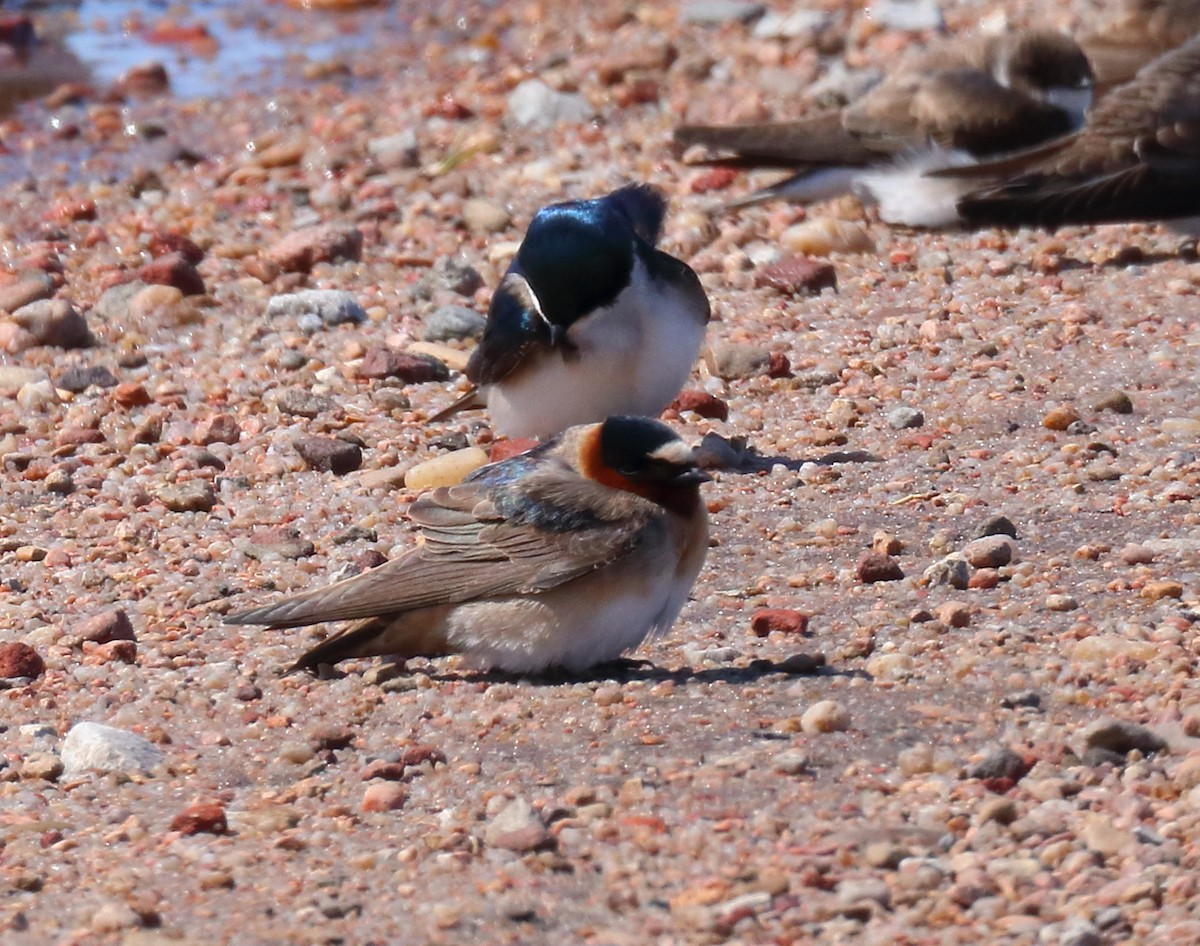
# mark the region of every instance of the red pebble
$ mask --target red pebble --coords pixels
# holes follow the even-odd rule
[[[36,678],[43,673],[45,668],[43,658],[30,646],[20,642],[0,643],[0,678],[8,678],[21,677]]]
[[[228,828],[224,807],[214,802],[196,802],[189,806],[172,819],[170,829],[185,835],[192,835],[200,833],[219,834],[227,834]]]
[[[736,180],[738,172],[729,168],[714,168],[703,172],[693,178],[690,184],[690,188],[693,193],[705,193],[710,191],[727,189]]]
[[[729,410],[726,402],[706,392],[698,390],[685,390],[679,394],[672,406],[678,412],[690,411],[702,417],[712,419],[727,420]]]
[[[751,618],[751,628],[754,634],[759,637],[766,637],[772,632],[780,632],[788,634],[802,634],[806,633],[809,621],[809,616],[797,610],[781,608],[765,608],[755,611]]]
[[[770,352],[768,358],[767,376],[771,378],[783,378],[791,376],[791,364],[787,356],[780,352]]]
[[[401,760],[405,766],[415,766],[428,761],[433,764],[445,764],[447,760],[444,752],[434,747],[426,745],[417,745],[404,750]]]
[[[363,770],[361,775],[362,781],[369,781],[377,779],[388,781],[399,781],[403,779],[407,767],[401,762],[389,762],[382,760],[375,760],[367,765]]]
[[[869,551],[863,555],[858,564],[856,572],[860,581],[866,584],[887,581],[903,580],[904,574],[898,562],[890,556],[879,552]]]
[[[128,664],[132,664],[136,662],[137,646],[133,640],[113,640],[101,645],[97,646],[94,652],[94,662],[104,664],[118,662]]]
[[[793,255],[782,259],[756,272],[756,285],[773,288],[780,292],[791,295],[816,294],[825,288],[837,288],[836,272],[832,264],[825,261],[817,260],[801,255]]]
[[[135,382],[124,382],[113,389],[111,396],[114,402],[123,407],[143,406],[151,403],[151,397],[143,384]]]
[[[537,445],[538,441],[532,438],[517,438],[496,441],[492,444],[489,453],[489,462],[498,462],[523,453]]]
[[[185,295],[202,295],[207,291],[202,277],[195,267],[180,252],[169,252],[140,267],[136,277],[147,283],[173,286],[178,289]]]
[[[97,644],[106,644],[112,641],[135,641],[135,634],[131,622],[126,612],[119,608],[112,608],[86,619],[75,626],[72,630],[79,639]]]

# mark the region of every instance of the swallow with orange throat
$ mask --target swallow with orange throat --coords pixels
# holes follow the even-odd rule
[[[708,548],[707,512],[699,487],[710,477],[696,465],[692,449],[667,426],[649,418],[616,416],[595,424],[577,426],[525,453],[476,470],[461,484],[437,489],[414,500],[407,514],[419,532],[415,547],[394,560],[335,584],[226,618],[228,623],[290,628],[326,622],[354,621],[301,656],[293,668],[313,669],[350,658],[393,654],[401,658],[464,654],[474,664],[520,674],[559,668],[575,673],[612,660],[673,625],[699,573]]]

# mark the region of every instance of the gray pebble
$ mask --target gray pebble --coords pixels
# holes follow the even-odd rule
[[[525,127],[548,128],[565,123],[579,124],[590,120],[596,114],[588,102],[581,94],[557,92],[539,79],[529,79],[522,82],[509,94],[507,106],[507,117],[517,125]]]
[[[61,756],[65,777],[72,778],[86,771],[114,772],[130,775],[148,775],[165,759],[162,751],[142,737],[127,731],[94,722],[81,722],[72,727],[64,740]]]
[[[139,280],[135,280],[112,287],[104,292],[91,310],[105,321],[115,321],[120,320],[128,316],[130,309],[130,302],[147,284]]]
[[[750,0],[688,0],[679,11],[679,20],[683,23],[716,25],[728,22],[736,22],[747,23],[763,15],[766,9],[764,5]]]
[[[331,411],[336,407],[335,402],[330,398],[299,387],[283,389],[276,398],[276,405],[283,412],[312,419],[324,412]]]
[[[114,387],[119,383],[117,377],[107,368],[103,366],[78,366],[67,369],[58,379],[55,386],[74,393],[80,393],[92,386],[103,388]]]
[[[890,427],[897,430],[916,428],[923,426],[925,419],[923,412],[918,409],[907,406],[901,406],[887,413],[887,420]]]
[[[1099,930],[1091,923],[1081,918],[1074,918],[1064,922],[1058,941],[1059,946],[1101,946],[1102,938]]]
[[[425,319],[422,336],[425,341],[440,342],[470,338],[477,338],[481,336],[487,321],[485,316],[465,306],[447,305],[437,309]]]
[[[714,375],[727,380],[753,377],[765,373],[770,359],[769,349],[760,346],[742,343],[717,342],[710,345],[710,362]]]
[[[1123,720],[1106,719],[1100,721],[1089,728],[1084,735],[1085,746],[1089,749],[1100,749],[1117,753],[1123,756],[1136,749],[1144,755],[1151,755],[1167,748],[1167,743],[1158,735],[1146,727]]]
[[[996,535],[1008,536],[1013,539],[1017,539],[1018,535],[1016,527],[1010,519],[1003,515],[993,515],[984,520],[974,531],[974,538],[981,538]]]
[[[925,583],[932,586],[948,586],[960,590],[968,588],[970,576],[970,567],[965,559],[959,554],[952,554],[934,563],[925,570],[922,577]]]
[[[312,326],[319,328],[322,324],[331,326],[349,322],[362,322],[366,320],[366,312],[350,293],[343,290],[312,289],[273,296],[268,303],[266,313],[269,318],[288,317],[298,319],[302,330],[309,331]]]
[[[416,167],[419,163],[419,149],[415,132],[411,129],[406,129],[398,133],[372,139],[367,142],[367,153],[383,168],[392,169]]]

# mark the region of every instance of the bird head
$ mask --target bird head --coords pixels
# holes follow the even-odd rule
[[[1061,109],[1072,117],[1073,126],[1081,125],[1092,100],[1094,84],[1093,70],[1084,52],[1072,38],[1064,34],[1047,30],[1023,30],[997,37],[991,48],[989,56],[991,71],[997,82],[1009,88],[1023,92]]]
[[[666,204],[660,192],[644,185],[632,185],[595,199],[563,202],[544,207],[534,217],[509,271],[525,279],[547,322],[565,329],[589,314],[612,304],[629,283],[639,242],[652,245],[657,238]]]
[[[694,451],[671,428],[656,420],[644,417],[612,416],[588,430],[580,446],[580,472],[589,478],[608,486],[637,494],[675,511],[689,512],[698,500],[698,486],[711,477],[696,465]]]

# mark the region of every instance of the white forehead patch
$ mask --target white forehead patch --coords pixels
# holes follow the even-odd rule
[[[666,463],[682,466],[693,465],[693,449],[681,440],[674,440],[659,447],[649,454],[649,458]]]

